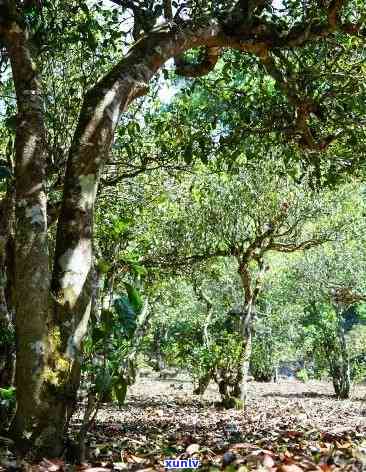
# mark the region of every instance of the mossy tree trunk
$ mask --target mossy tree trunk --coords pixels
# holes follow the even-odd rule
[[[14,84],[16,92],[18,112],[15,145],[15,214],[16,218],[15,233],[15,295],[17,356],[16,371],[17,401],[17,411],[12,427],[12,432],[20,449],[25,449],[37,431],[45,433],[44,423],[47,406],[44,395],[44,380],[49,368],[48,361],[50,353],[49,327],[50,321],[48,234],[47,236],[47,201],[45,187],[46,150],[42,95],[34,61],[26,32],[15,21],[11,21],[6,32],[6,43],[11,63]],[[11,18],[17,13],[13,9]],[[48,431],[52,436],[55,432]]]

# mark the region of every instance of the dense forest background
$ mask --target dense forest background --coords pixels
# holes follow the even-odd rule
[[[361,0],[246,0],[234,1],[80,0],[1,0],[0,7],[0,429],[4,447],[22,459],[61,458],[70,450],[73,462],[86,461],[90,430],[103,404],[111,402],[123,409],[130,390],[144,370],[159,372],[161,377],[172,375],[174,370],[185,373],[193,383],[192,392],[200,398],[214,384],[220,398],[215,407],[245,412],[251,409],[250,381],[275,382],[285,378],[330,382],[338,402],[358,395],[366,378],[366,262],[365,113],[366,96],[365,3]],[[75,412],[82,416],[76,432],[72,418]]]

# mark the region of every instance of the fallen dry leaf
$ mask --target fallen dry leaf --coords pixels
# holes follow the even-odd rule
[[[366,470],[366,435],[365,406],[361,398],[366,397],[366,386],[360,387],[359,398],[342,403],[331,396],[331,385],[319,382],[304,383],[293,381],[282,381],[278,384],[249,382],[249,407],[245,410],[224,410],[213,407],[213,402],[218,400],[217,390],[210,386],[204,397],[193,396],[189,391],[190,384],[185,385],[185,394],[177,394],[173,387],[156,380],[145,380],[130,388],[126,405],[119,409],[112,404],[103,406],[93,428],[89,433],[87,445],[90,451],[88,463],[73,469],[67,464],[50,461],[39,464],[30,465],[26,472],[72,472],[102,472],[116,470],[123,472],[164,472],[164,459],[187,459],[195,456],[203,463],[197,472],[215,472],[221,468],[226,472],[248,472],[261,470],[265,472],[356,472]],[[300,419],[303,408],[311,413],[311,423],[305,423]],[[78,429],[78,418],[75,417],[71,430],[74,435]],[[10,463],[15,459],[10,456],[5,463]]]
[[[186,453],[190,455],[197,453],[200,449],[200,446],[201,445],[193,443],[195,444],[190,444],[186,449]]]
[[[272,468],[275,464],[275,462],[271,456],[267,454],[265,454],[263,460],[263,466],[267,467],[268,468]]]
[[[304,469],[295,464],[291,464],[289,465],[281,465],[279,469],[282,472],[303,472]]]

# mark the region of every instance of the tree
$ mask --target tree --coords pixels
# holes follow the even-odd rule
[[[71,2],[71,6],[64,2],[3,0],[0,6],[0,36],[5,61],[9,59],[16,98],[17,116],[14,148],[15,216],[14,258],[15,264],[14,284],[17,340],[16,382],[17,386],[17,410],[11,429],[19,448],[24,451],[34,444],[34,452],[50,456],[61,454],[67,421],[73,410],[80,377],[80,353],[90,314],[91,296],[90,282],[93,257],[93,227],[94,207],[101,173],[108,156],[120,117],[134,100],[147,93],[149,82],[168,59],[175,57],[179,73],[189,76],[197,76],[209,72],[217,63],[223,48],[230,48],[257,56],[277,82],[296,110],[297,118],[293,127],[302,137],[306,146],[319,150],[325,148],[323,136],[315,145],[309,123],[311,114],[317,112],[316,105],[304,95],[297,93],[285,78],[279,74],[274,54],[279,51],[301,47],[313,40],[363,36],[363,24],[357,20],[365,8],[357,2],[330,1],[318,8],[309,8],[298,20],[299,2],[289,5],[285,17],[275,13],[269,2],[220,2],[216,5],[201,6],[201,2],[194,2],[189,8],[179,3],[173,20],[169,1],[165,3],[165,14],[168,21],[156,27],[163,6],[157,2],[146,1],[137,6],[135,2],[114,0],[123,14],[129,10],[134,14],[133,37],[137,40],[118,62],[106,66],[106,73],[91,85],[84,95],[80,112],[67,155],[59,169],[62,200],[58,218],[54,251],[48,244],[48,200],[47,189],[50,172],[46,115],[50,108],[43,92],[43,68],[37,57],[38,53],[51,48],[64,39],[82,42],[96,48],[95,22],[98,11],[91,12],[86,2]],[[195,63],[187,62],[182,56],[183,52],[200,47],[204,48],[203,58]],[[77,35],[62,34],[64,18],[75,20]],[[328,136],[325,143],[333,140]],[[120,21],[117,16],[114,26]]]
[[[305,322],[307,329],[307,337],[315,350],[315,354],[328,369],[333,382],[335,392],[338,398],[348,398],[351,390],[351,370],[350,349],[347,339],[347,333],[359,320],[352,320],[352,308],[365,299],[365,290],[363,279],[358,276],[363,269],[365,256],[361,235],[363,234],[364,220],[362,209],[364,204],[362,195],[358,195],[359,203],[356,207],[358,211],[349,212],[349,218],[354,220],[352,233],[340,243],[329,245],[315,253],[310,253],[296,264],[295,269],[296,277],[301,277],[303,281],[299,294],[305,302],[307,316]]]
[[[204,172],[187,181],[188,192],[182,191],[182,183],[170,204],[166,205],[165,215],[158,215],[160,223],[160,234],[157,244],[153,246],[145,261],[146,266],[155,265],[172,270],[185,265],[190,265],[213,258],[231,258],[235,261],[243,294],[241,306],[240,325],[242,344],[241,373],[238,377],[241,381],[241,399],[245,402],[252,341],[252,322],[255,315],[257,302],[261,293],[263,280],[270,267],[269,253],[277,252],[286,254],[309,249],[339,237],[344,221],[342,210],[346,204],[345,194],[348,190],[344,189],[337,195],[330,192],[312,192],[306,181],[301,185],[295,185],[290,177],[281,172],[282,166],[274,156],[261,164],[240,170],[237,175],[224,174],[214,175]],[[332,219],[328,219],[332,210],[335,214]]]

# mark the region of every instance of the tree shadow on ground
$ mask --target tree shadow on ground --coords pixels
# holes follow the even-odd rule
[[[363,401],[366,399],[361,396],[351,396],[351,398],[343,400],[337,398],[335,394],[331,394],[318,392],[295,392],[283,393],[275,392],[266,393],[261,395],[261,397],[266,398],[272,398],[297,399],[304,399],[308,398],[321,399],[335,400],[344,401]]]
[[[271,393],[267,393],[260,395],[265,398],[268,397],[277,397],[282,398],[293,399],[300,398],[298,399],[307,398],[324,398],[333,400],[337,398],[334,396],[336,395],[332,394],[313,392],[293,392],[285,393],[273,392],[269,392]]]

